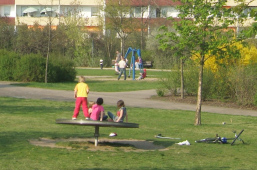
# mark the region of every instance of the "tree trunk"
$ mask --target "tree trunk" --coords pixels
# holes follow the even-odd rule
[[[49,61],[50,49],[51,35],[51,23],[50,21],[49,26],[48,39],[47,54],[46,61],[45,76],[45,83],[48,83],[48,65]]]
[[[184,78],[183,71],[184,61],[185,60],[181,59],[181,91],[180,89],[181,93],[181,99],[184,99]]]
[[[143,18],[144,12],[142,12],[141,19],[141,38],[140,36],[141,40],[141,50],[143,50],[143,40],[144,32],[144,28],[143,23],[144,25],[143,20]]]
[[[125,50],[125,37],[122,36],[121,39],[121,53],[124,58]]]
[[[197,104],[196,108],[195,121],[195,125],[201,125],[201,112],[202,96],[202,90],[203,76],[203,72],[204,60],[204,56],[201,56],[201,61],[199,73],[199,78],[198,89]]]

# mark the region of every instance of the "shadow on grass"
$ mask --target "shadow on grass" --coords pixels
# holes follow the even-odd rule
[[[46,132],[17,132],[11,131],[13,132],[0,132],[0,138],[1,154],[6,153],[13,152],[17,152],[18,149],[22,147],[22,148],[28,144],[29,140],[34,139],[38,139],[42,137],[46,137],[52,139],[60,138],[65,139],[76,137],[77,138],[85,138],[92,137],[92,132],[89,132],[81,134],[72,134],[68,132],[58,132],[58,134],[54,133]]]
[[[230,169],[232,168],[228,166],[226,167],[216,167],[218,168],[212,167],[207,167],[209,166],[203,167],[199,167],[195,166],[197,167],[186,168],[170,167],[166,168],[160,167],[162,168],[152,168],[145,166],[140,166],[139,164],[138,168],[134,168],[133,170],[204,170],[208,169],[215,170],[226,169]],[[94,168],[93,170],[121,170],[119,169],[118,169],[114,167],[115,168]],[[91,170],[93,169],[91,168],[79,168],[77,169],[74,170]]]

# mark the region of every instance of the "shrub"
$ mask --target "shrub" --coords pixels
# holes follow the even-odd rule
[[[49,64],[48,81],[49,82],[59,82],[74,81],[76,77],[76,73],[75,69],[74,64],[73,62],[67,59],[62,58],[58,58],[53,56],[49,61],[50,61]]]
[[[157,89],[156,92],[159,97],[163,97],[165,94],[165,89]]]
[[[4,50],[0,50],[0,80],[8,81],[13,80],[14,80],[13,75],[13,73],[16,68],[16,61],[20,60],[18,54]]]
[[[230,98],[230,100],[233,96],[233,91],[230,79],[230,71],[229,67],[223,67],[225,68],[220,67],[217,72],[211,72],[209,69],[209,76],[212,75],[212,81],[204,84],[210,87],[209,98],[223,99]]]
[[[44,59],[41,55],[35,54],[28,54],[26,55],[21,57],[21,58],[18,62],[17,60],[17,65],[16,69],[14,73],[14,80],[18,81],[27,82],[33,81],[34,82],[44,82],[45,68],[45,57]]]
[[[236,101],[240,104],[245,105],[249,105],[254,104],[256,99],[256,95],[257,87],[256,88],[257,81],[256,76],[257,78],[257,64],[251,64],[247,66],[238,67],[234,69],[231,73],[231,78],[232,86],[234,90]]]
[[[256,107],[257,105],[257,93],[255,93],[254,98],[254,103],[253,103]]]
[[[181,87],[180,86],[180,71],[178,70],[174,70],[176,71],[171,71],[171,72],[167,74],[168,75],[159,79],[160,83],[164,89],[167,89],[172,95],[176,95],[177,93],[177,88]],[[161,92],[159,89],[158,91],[161,93]]]
[[[195,95],[197,94],[198,86],[199,72],[198,67],[189,64],[189,66],[188,64],[186,68],[185,66],[184,75],[184,88],[187,94],[190,95]]]
[[[45,82],[45,75],[46,59],[39,54],[28,54],[20,57],[17,53],[7,51],[3,50],[0,50],[0,80],[8,81],[12,80],[16,81],[29,82]],[[76,73],[73,62],[69,60],[63,58],[59,58],[52,56],[51,60],[49,60],[48,71],[48,82],[58,82],[73,81],[76,77]]]

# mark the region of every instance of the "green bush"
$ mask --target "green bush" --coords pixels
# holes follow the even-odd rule
[[[184,88],[186,92],[186,94],[191,95],[196,95],[197,93],[198,87],[199,75],[199,71],[198,67],[189,64],[189,65],[186,66],[184,70]]]
[[[73,62],[67,59],[61,58],[57,58],[53,56],[50,60],[49,64],[48,81],[49,82],[61,82],[74,81],[76,77],[76,71]]]
[[[156,92],[159,97],[163,97],[165,94],[165,89],[157,89]]]
[[[41,55],[35,54],[28,54],[23,56],[22,56],[20,60],[18,61],[17,62],[17,66],[14,75],[14,80],[18,81],[27,82],[32,82],[30,81],[37,82],[44,82],[45,70],[45,57],[44,59]]]
[[[9,52],[5,50],[0,50],[0,80],[6,81],[10,81],[14,80],[13,75],[14,70],[16,69],[16,61],[20,60],[19,59],[19,55],[13,52]]]
[[[231,81],[231,76],[230,71],[231,73],[231,68],[227,67],[220,67],[217,72],[213,73],[213,76],[214,74],[213,80],[210,85],[211,85],[211,88],[210,97],[223,100],[224,99],[233,99],[233,95],[234,97]]]
[[[230,75],[231,82],[234,92],[235,99],[239,104],[244,105],[248,105],[255,104],[257,88],[256,83],[257,85],[257,78],[256,80],[257,74],[257,64],[251,64],[247,66],[237,67],[233,70],[231,72],[231,77]]]
[[[45,82],[45,77],[46,59],[39,54],[28,54],[20,57],[17,53],[11,52],[4,50],[0,50],[0,80],[6,81],[10,81],[33,82]],[[73,62],[69,60],[60,57],[58,58],[53,55],[49,60],[48,69],[48,82],[59,82],[74,81],[76,77],[76,73]]]
[[[174,71],[172,71],[161,78],[159,79],[161,86],[162,84],[163,89],[167,89],[172,95],[177,95],[177,88],[181,87],[180,86],[180,71],[178,70]]]
[[[254,103],[253,103],[256,107],[257,105],[257,93],[255,93],[254,98]]]
[[[212,94],[218,91],[213,91],[215,79],[214,73],[209,69],[204,69],[203,78],[202,94],[202,100],[204,100],[212,98],[213,95],[215,94]]]

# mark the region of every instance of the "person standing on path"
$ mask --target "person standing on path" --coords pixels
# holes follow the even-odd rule
[[[88,86],[85,82],[85,77],[80,75],[78,83],[75,87],[74,90],[74,98],[76,99],[74,113],[72,117],[73,120],[76,120],[80,110],[81,104],[82,106],[83,112],[86,119],[89,119],[88,108],[87,103],[87,99],[89,91],[89,87]]]
[[[121,59],[119,63],[118,64],[120,69],[120,73],[118,77],[118,81],[123,73],[124,73],[124,80],[126,80],[126,62],[122,56],[121,55]]]

